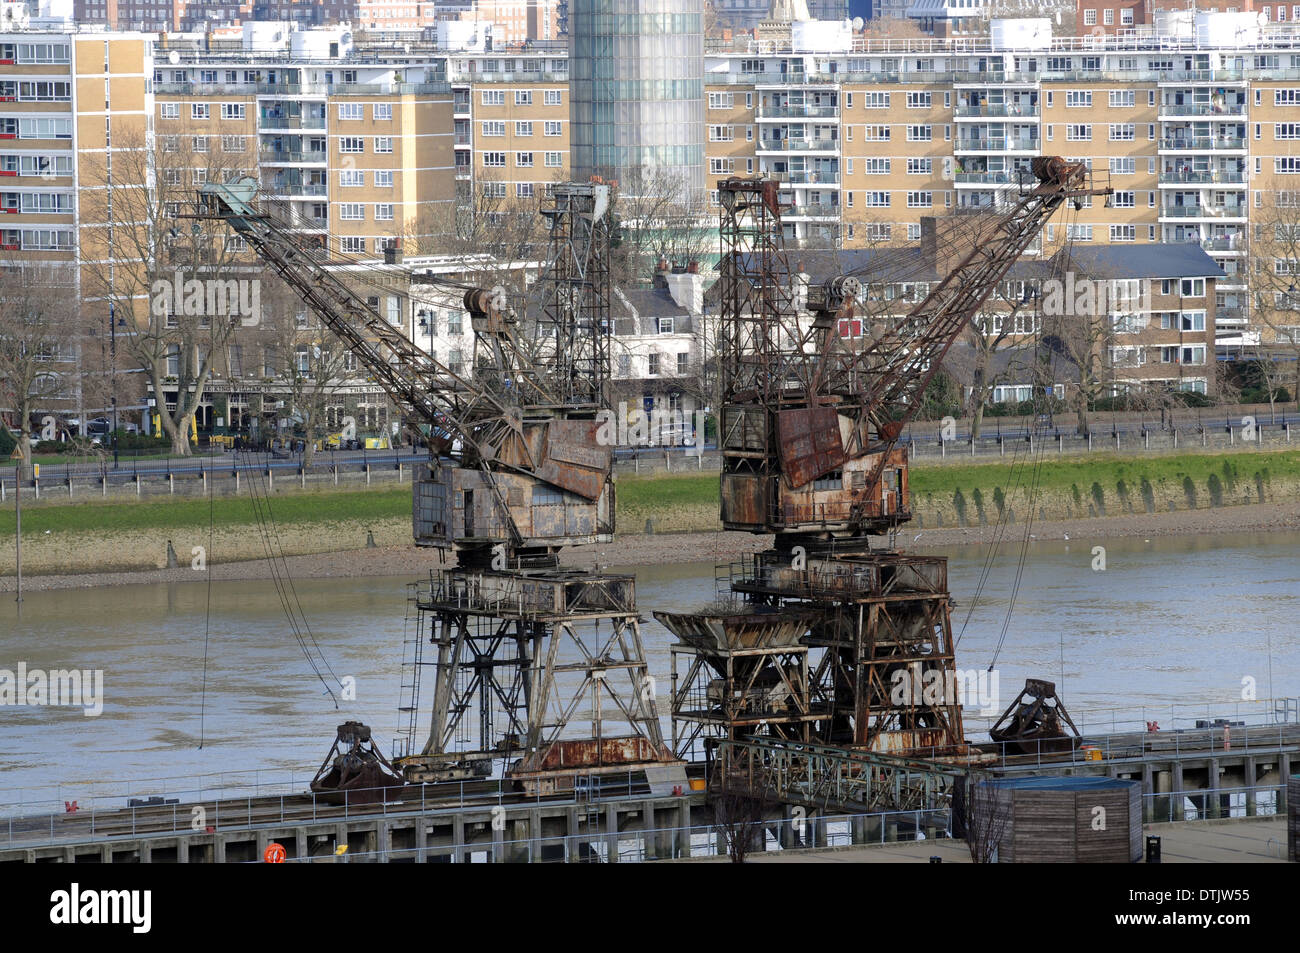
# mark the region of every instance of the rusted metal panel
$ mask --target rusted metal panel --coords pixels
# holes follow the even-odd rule
[[[777,429],[782,470],[793,487],[800,487],[844,464],[846,457],[841,437],[838,414],[834,407],[815,406],[781,411],[777,415]]]
[[[601,738],[561,739],[548,746],[540,758],[536,753],[520,761],[510,775],[516,777],[543,772],[583,770],[605,767],[626,767],[649,763],[671,763],[677,760],[666,749],[641,736]]]
[[[760,405],[744,405],[728,404],[722,408],[722,446],[724,450],[751,451],[764,451],[766,446],[765,435],[768,424],[766,408]]]
[[[798,646],[812,621],[821,615],[815,612],[748,613],[722,616],[705,614],[657,612],[653,614],[669,631],[683,642],[707,651],[726,650],[764,649]]]
[[[721,515],[723,524],[765,527],[768,519],[768,505],[765,479],[759,475],[723,473],[721,477]]]
[[[612,448],[600,446],[597,440],[598,424],[594,421],[554,420],[548,424],[543,460],[535,472],[540,479],[590,500],[595,500],[600,496],[612,465]]]

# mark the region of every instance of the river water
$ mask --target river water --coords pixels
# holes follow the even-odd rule
[[[396,730],[403,637],[409,633],[406,577],[296,580],[292,587],[333,674],[355,680],[355,698],[337,709],[295,640],[272,581],[194,583],[28,593],[19,613],[10,596],[0,605],[0,669],[102,669],[102,714],[90,718],[74,707],[0,707],[6,742],[0,754],[0,804],[31,798],[34,790],[87,781],[138,779],[134,792],[152,792],[150,779],[261,769],[269,775],[310,778],[329,748],[337,723],[354,718],[371,725],[386,751]],[[1031,542],[1009,624],[1006,615],[1017,573],[1018,540],[1004,544],[975,600],[987,550],[957,547],[949,552],[959,669],[984,669],[994,663],[1004,708],[1031,674],[1052,679],[1077,721],[1100,727],[1152,718],[1166,727],[1206,711],[1265,715],[1265,702],[1240,703],[1253,678],[1257,699],[1300,695],[1300,533],[1270,533],[1105,541],[1105,570],[1095,571],[1094,540]],[[670,636],[650,615],[652,609],[695,609],[715,599],[712,565],[621,567],[635,572],[651,673],[668,684]],[[976,732],[988,722],[971,717],[967,731]]]

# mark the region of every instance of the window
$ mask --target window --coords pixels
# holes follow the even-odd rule
[[[346,221],[354,221],[365,220],[364,207],[362,203],[340,203],[338,207],[339,211],[339,219]]]
[[[709,170],[711,175],[728,175],[734,173],[734,159],[714,157],[710,159],[710,166]]]
[[[928,175],[932,174],[933,170],[932,165],[934,161],[930,158],[908,158],[907,163],[907,173]]]
[[[221,103],[221,118],[224,120],[244,120],[246,115],[245,110],[245,104],[241,103]]]
[[[1205,297],[1205,278],[1183,278],[1180,282],[1180,294],[1184,297]]]
[[[660,355],[657,353],[650,353],[647,357],[647,376],[657,376],[660,372]]]
[[[1096,25],[1097,19],[1097,13],[1096,9],[1086,9],[1084,12],[1084,24],[1087,26],[1092,26]]]
[[[1110,225],[1110,240],[1113,242],[1131,242],[1136,241],[1136,225]]]
[[[393,174],[392,170],[379,170],[374,172],[374,185],[378,188],[391,188],[393,184]]]
[[[709,128],[709,141],[732,141],[734,136],[734,131],[732,126],[726,125],[711,125]]]
[[[364,153],[364,138],[357,136],[343,136],[339,138],[339,153]]]
[[[1275,123],[1275,139],[1286,140],[1300,139],[1300,123]]]
[[[932,141],[932,127],[929,125],[907,125],[907,141]]]
[[[878,174],[889,174],[891,170],[891,159],[887,158],[865,158],[863,161],[863,174],[871,175]]]
[[[1067,108],[1090,108],[1092,105],[1092,90],[1066,90],[1066,104]]]
[[[1110,124],[1109,129],[1109,135],[1110,141],[1133,141],[1135,138],[1135,124],[1131,123],[1123,123],[1121,124]]]
[[[209,119],[209,105],[205,103],[191,103],[191,120],[205,120]]]
[[[1130,26],[1134,24],[1134,10],[1130,7],[1125,7],[1120,9],[1121,25]]]
[[[501,137],[505,135],[505,120],[494,120],[492,121],[481,121],[481,134],[486,137]]]
[[[391,154],[393,151],[393,139],[390,135],[389,136],[374,137],[373,144],[375,153],[380,154]]]
[[[907,194],[907,207],[912,208],[930,208],[933,204],[933,193],[929,191],[909,191]]]
[[[375,103],[372,108],[372,116],[375,121],[392,121],[392,104],[388,103]]]
[[[843,489],[843,475],[842,470],[834,470],[815,479],[812,483],[812,489],[815,491],[839,491]]]
[[[534,183],[529,182],[516,183],[515,191],[517,199],[524,199],[534,197]]]
[[[557,106],[562,105],[562,91],[558,89],[547,89],[544,94],[544,104],[547,106]]]
[[[191,139],[191,148],[194,153],[208,153],[208,136],[193,136]]]
[[[533,152],[516,152],[515,163],[517,167],[526,168],[531,168],[533,165]]]
[[[907,92],[907,108],[931,108],[932,104],[932,94],[929,92]]]
[[[341,187],[360,187],[364,186],[364,172],[360,170],[340,170],[339,175],[339,183]]]
[[[481,104],[484,106],[504,106],[504,90],[488,90],[481,93]]]
[[[1275,106],[1295,106],[1300,105],[1300,88],[1283,88],[1281,89],[1275,89]]]
[[[890,102],[891,94],[888,92],[864,92],[862,95],[862,108],[867,109],[886,109],[890,108]]]
[[[1290,156],[1284,156],[1280,157],[1275,157],[1275,172],[1282,174],[1295,174],[1300,173],[1300,157]]]
[[[1108,8],[1103,11],[1103,25],[1113,25],[1114,21],[1114,12],[1112,8]]]
[[[678,353],[676,356],[676,373],[679,375],[685,375],[689,373],[689,353]]]
[[[553,168],[558,168],[562,166],[562,152],[546,152],[544,163],[546,167]]]
[[[179,104],[173,102],[160,104],[160,118],[165,119],[179,119]]]
[[[557,137],[562,135],[562,121],[544,121],[544,136],[551,137]]]
[[[339,120],[362,120],[364,117],[364,106],[360,103],[340,103],[338,107],[338,116]]]
[[[221,141],[222,151],[225,153],[242,153],[246,151],[247,143],[247,137],[243,136],[221,135]]]
[[[514,104],[517,106],[531,106],[533,102],[533,97],[532,90],[514,90]]]
[[[1112,200],[1114,207],[1121,208],[1135,208],[1135,191],[1117,191],[1113,193]]]
[[[506,152],[483,152],[483,166],[493,168],[504,168],[506,164]]]
[[[864,193],[864,206],[869,207],[890,207],[890,193],[887,191],[868,191]]]
[[[1092,241],[1092,226],[1081,224],[1067,224],[1066,229],[1067,239],[1078,241]]]
[[[708,109],[730,109],[734,107],[734,94],[717,92],[710,92],[708,95]]]
[[[531,137],[533,134],[533,123],[530,121],[515,121],[515,135],[518,137]]]
[[[890,141],[890,135],[891,127],[887,125],[869,125],[864,127],[864,133],[863,137],[865,141]]]
[[[890,242],[892,233],[892,225],[889,223],[867,223],[867,240],[871,242]]]
[[[1066,124],[1066,137],[1067,141],[1091,141],[1091,124]]]
[[[483,184],[482,194],[486,197],[491,198],[506,198],[506,183],[502,182],[489,182]]]
[[[670,334],[674,333],[675,325],[675,319],[670,316],[668,317],[661,317],[657,319],[657,328],[659,334]]]

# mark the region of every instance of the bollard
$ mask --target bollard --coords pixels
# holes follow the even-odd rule
[[[1161,863],[1161,837],[1152,835],[1146,837],[1146,863]]]

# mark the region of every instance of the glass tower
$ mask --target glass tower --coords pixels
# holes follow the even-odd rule
[[[704,192],[703,0],[569,0],[571,127],[571,166],[574,180],[581,181],[594,174],[617,180],[621,191],[629,195],[670,183],[684,201],[698,202]]]

